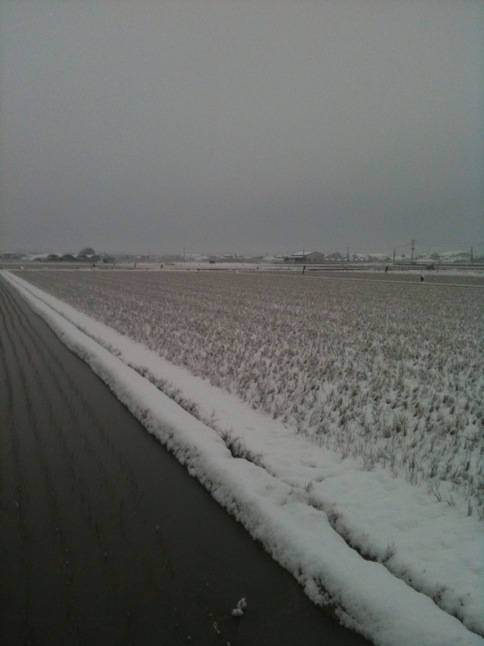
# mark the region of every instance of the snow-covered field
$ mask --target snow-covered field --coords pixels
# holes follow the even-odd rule
[[[151,432],[158,436],[277,559],[300,580],[308,595],[317,603],[331,603],[343,622],[380,644],[431,644],[484,643],[482,612],[484,606],[483,513],[483,289],[422,284],[326,280],[303,276],[192,272],[28,271],[20,275],[76,308],[71,307],[6,273],[72,347],[85,358]],[[179,402],[191,416],[167,399],[160,391]]]
[[[415,284],[360,283],[294,276],[196,273],[89,272],[54,271],[23,274],[26,279],[172,361],[207,379],[321,444],[339,451],[344,456],[360,456],[366,468],[389,467],[395,475],[403,475],[412,483],[422,483],[438,498],[452,504],[465,499],[469,515],[484,516],[484,467],[482,459],[484,412],[484,368],[483,335],[484,290],[476,288],[470,290]]]

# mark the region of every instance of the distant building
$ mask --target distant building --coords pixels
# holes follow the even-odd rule
[[[311,252],[298,252],[289,255],[284,258],[284,262],[288,264],[300,264],[304,265],[309,264],[319,264],[323,263],[327,260],[325,254],[315,251]]]

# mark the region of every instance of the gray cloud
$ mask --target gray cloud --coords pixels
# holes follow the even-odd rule
[[[408,244],[413,237],[423,246],[483,245],[483,177],[480,49],[484,24],[484,5],[477,1],[367,2],[219,2],[207,0],[170,2],[109,0],[78,2],[39,0],[1,4],[1,167],[2,213],[0,246],[4,249],[76,250],[86,244],[110,251],[233,251],[276,252],[303,247],[330,250],[347,248],[384,249]]]

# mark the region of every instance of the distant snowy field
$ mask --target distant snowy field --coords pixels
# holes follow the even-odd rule
[[[175,428],[164,438],[147,409],[138,415],[238,519],[301,581],[311,599],[333,604],[343,621],[380,644],[484,643],[461,625],[484,635],[483,608],[484,568],[482,556],[483,528],[484,369],[483,334],[484,290],[480,287],[457,287],[416,283],[330,280],[315,276],[222,272],[51,271],[18,272],[28,281],[73,306],[75,310],[7,274],[59,331],[70,322],[75,326],[70,346],[79,345],[80,329],[110,352],[110,356],[182,405],[203,423],[195,445],[184,445],[183,433]],[[228,452],[231,462],[222,476],[210,443]],[[93,366],[95,350],[80,351]],[[206,449],[210,466],[198,464]],[[118,369],[107,380],[113,388]]]

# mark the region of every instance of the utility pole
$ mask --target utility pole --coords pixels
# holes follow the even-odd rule
[[[414,260],[414,255],[415,243],[415,239],[412,239],[411,242],[411,264],[413,264]]]
[[[473,264],[473,247],[471,247],[470,260],[472,266]]]
[[[395,265],[396,250],[394,247],[393,252],[393,265]]]

